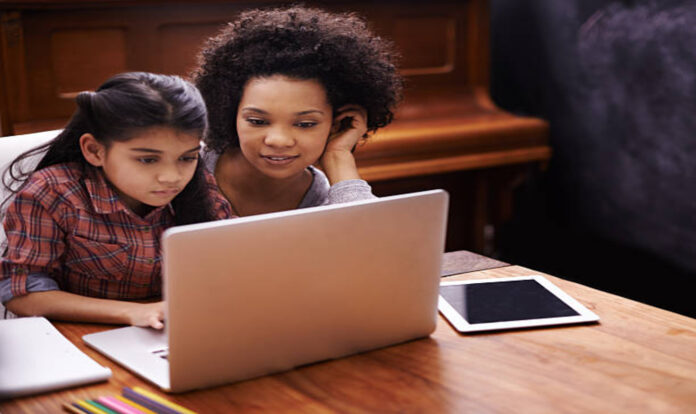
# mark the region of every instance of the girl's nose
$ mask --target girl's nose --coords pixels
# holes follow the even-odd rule
[[[169,166],[167,167],[163,167],[159,172],[157,178],[159,182],[166,183],[177,183],[181,179],[182,175],[178,167],[174,166]]]

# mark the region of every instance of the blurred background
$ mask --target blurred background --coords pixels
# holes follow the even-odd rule
[[[544,272],[694,317],[696,310],[690,283],[696,275],[696,164],[693,159],[696,154],[696,5],[694,1],[538,0],[354,1],[309,1],[304,3],[336,11],[353,11],[365,17],[376,32],[394,41],[401,54],[401,71],[407,81],[404,99],[394,122],[358,148],[356,155],[361,175],[371,183],[376,194],[385,195],[443,187],[452,195],[446,250],[467,250]],[[74,109],[74,98],[80,91],[93,89],[114,73],[137,70],[186,75],[195,67],[197,52],[206,40],[244,9],[277,5],[272,1],[193,0],[0,0],[0,137],[61,128]]]
[[[516,191],[515,215],[503,230],[500,254],[508,262],[517,263],[696,317],[696,301],[692,296],[696,270],[696,47],[696,3],[692,1],[667,1],[531,0],[523,2],[491,0],[492,97],[500,107],[513,112],[541,117],[549,122],[553,154],[547,170],[536,174]]]

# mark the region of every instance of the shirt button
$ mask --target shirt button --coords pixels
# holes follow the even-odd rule
[[[16,269],[16,273],[20,275],[24,274],[25,273],[25,269],[22,267],[20,267]]]
[[[145,226],[143,229],[143,231],[150,231],[151,229],[151,227],[149,226]]]
[[[147,264],[154,264],[155,260],[153,258],[149,258],[147,262],[149,263]]]

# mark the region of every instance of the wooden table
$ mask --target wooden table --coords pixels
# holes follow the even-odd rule
[[[432,337],[354,356],[307,366],[284,373],[202,391],[167,396],[172,400],[202,413],[259,412],[358,412],[549,413],[696,413],[696,320],[553,277],[547,277],[601,317],[599,324],[467,335],[458,335],[442,317]],[[121,387],[138,385],[151,390],[157,390],[85,346],[80,338],[84,334],[109,328],[101,325],[57,323],[58,329],[96,361],[113,369],[114,377],[104,383],[0,403],[2,414],[60,412],[60,403],[80,399],[119,394]],[[540,273],[518,266],[506,266],[447,277],[446,280],[517,276]]]

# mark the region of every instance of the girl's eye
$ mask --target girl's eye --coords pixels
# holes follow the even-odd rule
[[[311,128],[318,124],[317,123],[317,122],[310,121],[306,121],[304,122],[300,122],[296,124],[298,127],[303,128]]]
[[[181,161],[189,163],[194,162],[198,160],[198,156],[185,156],[180,158]]]
[[[265,120],[256,118],[247,118],[246,121],[250,124],[254,126],[261,126],[267,124],[267,123]]]
[[[148,157],[144,157],[142,158],[138,158],[138,162],[142,163],[143,164],[151,164],[156,162],[158,160],[155,158]]]

